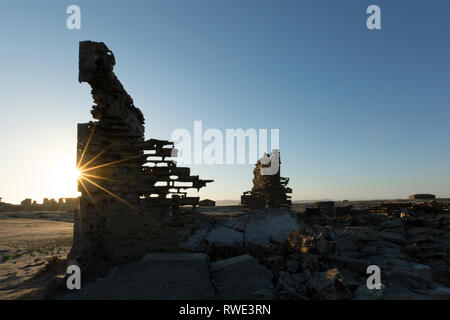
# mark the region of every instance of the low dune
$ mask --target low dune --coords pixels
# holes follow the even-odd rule
[[[49,264],[55,265],[55,261],[64,261],[72,245],[73,225],[73,213],[67,212],[15,212],[13,213],[0,213],[0,299],[37,299],[41,298],[43,288],[46,283],[45,275],[41,273],[37,276],[40,269]]]

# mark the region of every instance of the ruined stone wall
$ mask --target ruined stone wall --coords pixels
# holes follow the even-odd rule
[[[146,252],[154,250],[180,250],[179,244],[196,228],[192,211],[180,210],[179,205],[191,205],[195,207],[198,203],[198,197],[188,197],[186,189],[191,188],[199,189],[211,180],[200,180],[198,176],[191,176],[189,168],[179,168],[171,158],[174,153],[172,142],[153,139],[144,141],[144,117],[113,72],[115,61],[114,56],[104,43],[85,41],[80,43],[79,72],[79,81],[89,83],[94,103],[91,112],[96,121],[78,125],[77,162],[81,175],[78,186],[81,195],[74,225],[74,241],[70,258],[78,260],[80,264],[99,259],[113,264],[140,257]]]
[[[251,191],[244,192],[244,193],[241,197],[241,204],[251,208],[271,208],[290,207],[292,204],[290,198],[292,197],[287,194],[292,192],[291,188],[287,187],[290,178],[282,177],[280,175],[280,169],[281,161],[278,156],[279,165],[276,174],[266,175],[262,175],[261,168],[266,167],[270,167],[274,158],[266,154],[265,157],[270,159],[262,163],[260,159],[257,162],[253,171],[254,178],[253,179],[253,187]]]

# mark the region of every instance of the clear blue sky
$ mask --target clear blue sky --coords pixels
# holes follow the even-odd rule
[[[0,194],[4,201],[16,203],[25,197],[70,196],[75,188],[61,188],[59,182],[75,162],[76,124],[89,121],[92,102],[89,85],[77,83],[78,41],[83,40],[104,41],[117,57],[115,72],[146,118],[146,137],[165,139],[177,128],[193,129],[193,120],[202,120],[204,128],[218,128],[224,132],[228,128],[279,128],[283,175],[289,177],[294,199],[364,199],[405,197],[411,193],[428,192],[450,198],[450,19],[450,2],[446,0],[420,1],[312,1],[200,0],[184,1],[33,1],[5,0],[0,3],[0,31],[2,46],[0,52],[1,118],[0,135],[1,139]],[[200,196],[216,199],[238,199],[242,192],[251,188],[253,164],[243,165],[193,165],[193,173],[216,181],[200,192]],[[382,30],[371,31],[366,28],[366,8],[372,4],[380,5],[382,12]],[[72,4],[81,6],[82,30],[67,30],[65,9]]]

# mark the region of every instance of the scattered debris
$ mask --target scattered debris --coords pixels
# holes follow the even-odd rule
[[[172,298],[192,298],[187,292],[193,287],[191,281],[199,281],[200,291],[192,296],[221,299],[317,299],[336,300],[359,299],[450,299],[450,222],[449,203],[428,202],[384,202],[364,208],[356,208],[350,205],[338,207],[330,201],[316,203],[314,207],[298,212],[291,210],[289,179],[280,177],[279,153],[275,152],[258,161],[254,170],[253,188],[241,197],[242,206],[252,209],[229,216],[198,216],[180,209],[181,205],[199,206],[199,198],[187,197],[186,188],[202,188],[211,180],[200,180],[198,176],[190,176],[190,168],[179,168],[171,158],[176,155],[172,142],[153,139],[144,141],[144,118],[113,73],[114,56],[105,44],[86,41],[80,43],[80,82],[89,82],[95,104],[91,114],[99,121],[78,125],[78,161],[83,174],[79,187],[82,193],[74,227],[74,244],[69,258],[97,268],[107,264],[105,277],[89,284],[91,289],[75,293],[83,297],[117,298],[121,297],[165,298],[180,282],[187,285]],[[202,251],[204,256],[184,256],[176,262],[169,257],[149,256],[111,270],[109,264],[119,264],[130,259],[140,259],[147,251],[160,249]],[[380,289],[368,289],[368,266],[380,267]],[[273,161],[279,162],[275,173],[265,174],[267,168],[272,168]],[[117,291],[117,278],[122,279],[123,290]],[[201,205],[212,206],[214,201],[204,200]],[[144,283],[137,287],[143,290],[136,292],[136,281]],[[415,195],[413,200],[424,199],[423,195]],[[212,262],[208,269],[209,258]]]
[[[260,262],[272,270],[277,291],[276,296],[280,299],[419,299],[427,298],[438,299],[450,299],[449,281],[450,277],[450,235],[450,224],[449,203],[441,204],[435,202],[414,203],[386,203],[359,210],[352,209],[351,215],[331,217],[320,214],[309,215],[307,210],[300,211],[298,216],[303,222],[285,241],[279,242],[274,241],[270,246],[265,248],[265,255],[260,258]],[[381,289],[367,289],[366,282],[369,276],[366,269],[371,265],[378,265],[381,271]],[[284,247],[286,242],[290,247],[281,254],[279,248]],[[401,212],[408,212],[408,217],[401,217]]]

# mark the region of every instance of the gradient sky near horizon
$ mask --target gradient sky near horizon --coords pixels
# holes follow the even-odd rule
[[[240,0],[90,1],[5,1],[0,2],[1,69],[0,138],[0,196],[6,202],[17,203],[28,197],[41,201],[43,197],[76,196],[76,183],[72,175],[75,164],[76,124],[91,121],[90,109],[93,103],[88,85],[78,83],[78,43],[83,40],[104,41],[116,56],[115,73],[146,118],[146,138],[168,139],[174,129],[183,128],[193,131],[194,120],[202,120],[204,129],[267,128],[280,129],[281,174],[290,178],[294,200],[315,199],[363,199],[404,198],[413,193],[433,193],[440,197],[450,197],[450,19],[450,4],[449,0],[409,1]],[[242,192],[251,189],[253,164],[240,165],[192,165],[192,173],[216,181],[200,191],[200,198],[239,199]],[[373,31],[366,29],[366,8],[372,4],[380,5],[382,12],[382,29]],[[81,7],[81,30],[68,30],[66,9],[71,3]]]

